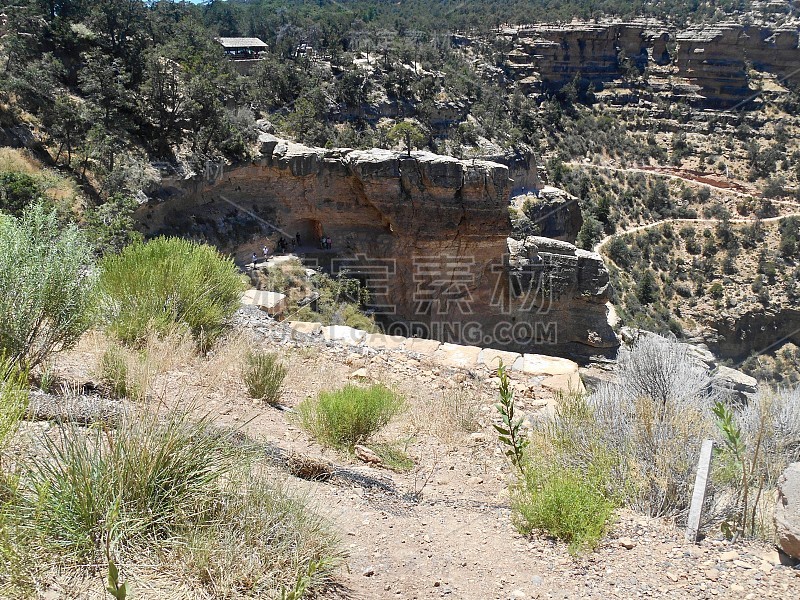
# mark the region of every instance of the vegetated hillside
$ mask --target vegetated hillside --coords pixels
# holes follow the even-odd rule
[[[610,260],[610,271],[617,295],[615,302],[624,322],[647,329],[699,338],[726,335],[729,323],[752,322],[751,328],[762,327],[766,315],[777,315],[794,310],[800,297],[800,218],[792,217],[764,222],[734,223],[727,214],[714,221],[675,221],[633,233],[617,235],[605,245],[604,252]],[[742,363],[742,368],[760,378],[780,383],[798,382],[796,346],[792,343],[796,324],[782,331],[773,322],[766,326],[776,330],[774,338],[788,337],[769,351],[771,358],[752,357]],[[746,359],[748,353],[747,340],[743,339],[740,347],[735,339],[722,344],[728,357]],[[748,349],[758,352],[759,339]]]
[[[738,176],[735,165],[720,164],[720,157],[744,155],[755,167],[754,178],[767,181],[779,162],[788,173],[798,161],[786,141],[794,139],[793,109],[797,97],[791,92],[777,97],[754,113],[731,113],[708,131],[697,130],[697,121],[710,118],[693,107],[661,97],[650,110],[639,106],[630,110],[578,79],[554,95],[528,94],[508,65],[511,41],[487,29],[491,23],[557,18],[560,10],[571,16],[582,14],[580,3],[421,3],[354,2],[325,4],[252,2],[196,6],[183,3],[105,0],[98,2],[20,3],[7,10],[1,43],[7,66],[0,79],[4,127],[25,123],[54,161],[72,170],[101,200],[115,193],[135,195],[158,179],[150,161],[201,171],[208,159],[240,160],[250,155],[259,117],[301,142],[332,147],[401,146],[405,140],[391,129],[399,121],[413,118],[413,144],[456,156],[490,156],[529,151],[571,159],[611,157],[624,162],[699,162]],[[246,72],[233,66],[213,38],[217,35],[262,37],[270,49]],[[652,74],[629,68],[621,84],[646,98],[652,91]],[[704,4],[657,3],[646,8],[674,16],[691,7],[698,20],[710,19]],[[593,13],[629,16],[630,4],[592,4]],[[742,12],[747,5],[715,3],[712,13]],[[472,28],[460,21],[472,14],[480,16]],[[786,15],[765,13],[770,22],[779,24]],[[776,128],[763,127],[768,109]],[[5,133],[9,141],[19,141],[20,131]],[[790,186],[794,176],[785,174],[782,183]],[[451,35],[460,28],[466,35]]]

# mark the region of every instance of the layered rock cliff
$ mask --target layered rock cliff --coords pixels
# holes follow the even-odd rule
[[[544,90],[555,90],[570,82],[577,76],[595,83],[609,81],[620,76],[622,61],[627,60],[634,66],[643,69],[650,59],[647,49],[654,49],[653,59],[661,64],[664,60],[666,32],[648,30],[643,23],[591,23],[585,22],[566,25],[541,25],[522,27],[511,34],[516,38],[516,47],[509,55],[510,71],[528,87],[535,88],[538,83]]]
[[[695,85],[707,105],[727,107],[746,101],[752,94],[747,73],[748,62],[755,70],[775,74],[780,82],[800,83],[800,74],[797,70],[800,63],[800,51],[797,28],[773,29],[769,27],[750,26],[733,23],[726,23],[713,26],[694,27],[677,34],[677,50],[676,63],[679,73]]]
[[[515,46],[507,57],[508,70],[521,88],[528,91],[551,91],[558,90],[578,77],[600,87],[619,79],[633,67],[643,72],[646,67],[669,66],[665,73],[674,77],[670,92],[712,107],[731,107],[749,98],[753,92],[749,85],[748,67],[774,76],[778,82],[797,84],[800,80],[800,52],[797,27],[786,25],[779,27],[725,23],[695,26],[679,32],[662,23],[641,20],[632,22],[573,23],[566,25],[536,25],[507,30],[503,34],[512,39]],[[668,51],[669,42],[675,42],[673,56]]]
[[[262,134],[260,155],[255,161],[220,171],[210,168],[211,177],[165,178],[155,200],[140,208],[140,218],[151,233],[177,233],[211,241],[244,261],[268,239],[271,245],[280,237],[301,239],[300,251],[334,269],[346,269],[370,287],[375,311],[390,333],[529,352],[586,354],[618,345],[606,319],[608,275],[600,257],[579,251],[569,244],[537,239],[540,260],[521,259],[516,247],[509,253],[510,222],[508,208],[512,184],[507,166],[487,161],[465,161],[419,151],[408,155],[390,151],[309,148]],[[317,240],[323,235],[332,239],[332,251],[319,251]]]

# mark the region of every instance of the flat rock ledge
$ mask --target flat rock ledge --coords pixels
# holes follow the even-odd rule
[[[579,372],[578,363],[568,359],[537,354],[508,352],[491,348],[444,343],[431,339],[403,337],[372,333],[346,326],[325,326],[317,322],[289,321],[284,324],[291,339],[298,341],[305,339],[318,340],[353,347],[369,348],[378,351],[392,351],[405,353],[413,358],[424,359],[436,366],[469,371],[495,371],[501,362],[510,368],[512,378],[528,379],[554,392],[579,392],[585,390]]]

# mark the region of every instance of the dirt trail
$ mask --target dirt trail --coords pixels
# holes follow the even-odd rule
[[[219,425],[238,427],[274,457],[296,452],[334,462],[338,473],[328,481],[306,481],[281,470],[276,474],[288,488],[308,499],[339,533],[348,558],[336,575],[335,585],[318,596],[335,600],[431,599],[498,600],[535,598],[561,600],[591,598],[602,600],[646,597],[694,600],[717,598],[795,600],[800,596],[800,571],[780,565],[775,549],[762,543],[729,544],[713,531],[698,545],[687,544],[675,523],[620,510],[609,534],[597,550],[573,559],[563,543],[537,536],[523,537],[513,528],[508,487],[515,480],[492,429],[497,393],[489,372],[438,367],[423,356],[399,352],[376,352],[340,344],[274,339],[262,319],[245,325],[252,336],[241,349],[263,348],[279,352],[288,370],[281,410],[253,402],[242,385],[239,362],[225,362],[206,373],[201,363],[179,364],[157,381],[159,396],[180,404],[192,397],[200,412],[211,414]],[[403,442],[416,464],[410,473],[398,473],[368,465],[317,445],[292,419],[292,409],[305,398],[346,384],[363,367],[371,379],[393,387],[405,396],[408,408],[381,437]],[[91,379],[102,356],[102,346],[91,340],[58,358],[58,374],[78,382]],[[548,399],[548,391],[522,380],[516,382],[518,407],[525,416],[534,416]],[[472,433],[457,428],[443,399],[456,396],[474,408]]]
[[[693,185],[705,185],[736,196],[749,199],[761,199],[762,195],[754,188],[737,181],[731,180],[715,175],[692,170],[658,165],[651,166],[621,167],[571,161],[563,164],[571,167],[596,169],[617,172],[626,172],[647,174],[651,175],[655,174],[666,178],[675,179]],[[772,203],[796,207],[800,206],[800,202],[790,200],[770,199]]]
[[[678,224],[708,224],[712,225],[721,223],[723,219],[713,218],[699,218],[695,219],[687,218],[667,218],[649,223],[632,227],[606,236],[593,246],[593,252],[601,253],[603,249],[614,237],[627,235],[640,232],[655,227],[669,223]],[[795,217],[800,217],[800,212],[794,212],[778,216],[761,219],[745,218],[734,218],[728,219],[728,222],[734,224],[751,224],[759,221],[762,223],[771,223],[780,221],[786,218]]]
[[[364,479],[316,483],[294,480],[294,484],[311,495],[322,512],[336,523],[350,556],[347,570],[341,573],[342,589],[330,592],[329,597],[365,600],[443,598],[473,600],[543,598],[554,599],[599,598],[768,598],[795,600],[800,594],[800,578],[793,570],[776,565],[776,554],[766,545],[752,543],[735,546],[709,539],[696,546],[684,543],[682,530],[667,522],[621,510],[610,534],[598,550],[574,560],[564,545],[542,537],[527,538],[514,531],[507,485],[514,480],[490,425],[496,392],[491,385],[467,377],[482,406],[480,430],[472,434],[457,434],[450,444],[417,429],[409,448],[418,463],[413,473],[401,474],[362,465],[348,465],[364,474]],[[431,411],[420,415],[431,422],[441,417],[427,403],[439,394],[453,393],[459,372],[443,369],[398,354],[372,358],[366,366],[372,376],[406,393],[412,411]],[[288,397],[291,404],[317,388],[345,381],[354,365],[352,350],[332,347],[289,371],[306,373],[303,384]],[[302,431],[293,428],[285,413],[272,410],[256,410],[233,403],[230,413],[239,423],[256,416],[251,425],[257,434],[283,440],[288,450],[320,452]],[[541,397],[538,392],[518,394],[524,412],[530,414]],[[742,568],[721,553],[735,549]],[[626,549],[619,541],[623,537],[631,538],[633,548]],[[326,456],[340,463],[344,458],[326,451]]]

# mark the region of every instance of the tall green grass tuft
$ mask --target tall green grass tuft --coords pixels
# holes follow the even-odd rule
[[[111,346],[103,353],[100,363],[100,378],[110,395],[115,398],[143,399],[145,391],[133,380],[128,363],[128,358],[118,346]]]
[[[0,477],[2,477],[2,470],[3,464],[2,453],[9,439],[16,430],[27,406],[28,395],[27,388],[27,373],[19,370],[11,360],[0,354]],[[3,495],[0,491],[0,501]]]
[[[42,543],[78,560],[99,556],[108,535],[113,535],[117,543],[128,544],[147,539],[164,539],[176,534],[181,526],[201,516],[208,502],[218,495],[220,483],[242,464],[231,448],[229,432],[214,427],[208,419],[192,421],[186,412],[175,412],[162,419],[155,411],[129,420],[116,430],[84,429],[68,425],[61,426],[58,438],[44,437],[44,455],[31,461],[31,481],[34,494],[30,508],[32,521],[43,536]]]
[[[267,479],[258,447],[234,439],[235,432],[215,427],[209,419],[192,420],[187,411],[130,415],[114,430],[89,429],[62,424],[57,437],[42,436],[43,451],[22,465],[30,475],[20,479],[17,493],[0,511],[4,527],[0,552],[13,560],[0,561],[0,581],[16,581],[19,588],[47,577],[52,568],[67,569],[85,577],[97,576],[83,565],[106,564],[113,553],[115,565],[122,565],[116,580],[135,583],[137,568],[149,578],[155,571],[173,581],[180,580],[203,592],[198,595],[273,597],[296,581],[298,573],[313,573],[307,584],[314,586],[329,578],[341,555],[337,536],[306,504]]]
[[[246,357],[246,362],[242,375],[249,394],[252,398],[264,401],[271,405],[277,404],[280,399],[282,384],[287,372],[286,368],[278,360],[277,353],[257,353],[249,352]]]
[[[376,433],[404,408],[404,399],[390,389],[382,385],[374,385],[367,388],[347,384],[343,389],[331,392],[321,392],[316,399],[309,398],[300,403],[297,408],[298,419],[302,427],[323,444],[341,449],[352,450],[356,444],[366,441]]]
[[[161,237],[147,242],[138,242],[124,248],[119,254],[109,255],[102,260],[100,283],[110,316],[110,331],[126,344],[140,344],[153,332],[166,337],[177,328],[188,328],[201,350],[206,351],[224,331],[226,322],[239,306],[243,285],[232,260],[223,257],[213,247],[181,239]]]

